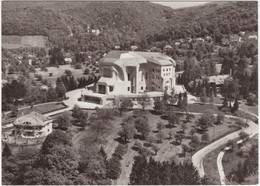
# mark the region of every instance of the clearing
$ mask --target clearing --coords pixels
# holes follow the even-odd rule
[[[33,36],[27,36],[9,35],[3,35],[2,38],[2,47],[5,49],[14,49],[22,47],[40,47],[44,48],[46,46],[47,38],[46,36],[37,35]]]

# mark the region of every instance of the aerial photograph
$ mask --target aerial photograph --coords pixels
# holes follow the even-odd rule
[[[258,25],[258,1],[158,2],[140,1],[1,1],[2,40],[1,44],[2,118],[1,134],[2,144],[1,185],[258,185]]]

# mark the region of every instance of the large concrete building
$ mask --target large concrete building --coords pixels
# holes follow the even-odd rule
[[[22,116],[16,119],[13,124],[15,128],[15,135],[19,135],[24,138],[35,138],[42,137],[46,136],[52,132],[52,127],[53,121],[52,119],[41,114],[36,112],[31,112],[30,114]]]
[[[81,97],[81,101],[97,103],[103,105],[114,99],[116,97],[125,96],[130,97],[134,99],[145,94],[150,97],[155,97],[162,96],[165,89],[170,93],[172,89],[186,91],[182,85],[176,85],[175,67],[176,65],[175,61],[170,57],[161,53],[155,52],[147,52],[125,51],[119,51],[115,50],[108,53],[99,63],[101,77],[98,82],[94,86],[92,91],[88,91],[82,92]]]
[[[127,94],[131,93],[136,94],[147,91],[164,91],[165,88],[171,90],[175,85],[175,61],[171,58],[165,55],[160,53],[150,52],[135,52],[115,51],[111,51],[103,58],[99,64],[101,72],[101,77],[96,86],[96,92],[102,94]]]

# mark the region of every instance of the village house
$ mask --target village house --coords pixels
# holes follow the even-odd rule
[[[257,36],[255,35],[250,35],[249,34],[248,39],[253,39],[257,40]]]
[[[67,64],[71,64],[72,62],[72,58],[66,57],[68,58],[64,58],[65,63]]]
[[[13,124],[15,128],[15,135],[18,135],[22,137],[23,138],[35,138],[42,137],[46,136],[52,132],[52,127],[53,121],[52,119],[41,114],[36,112],[31,112],[30,114],[26,115],[24,115],[16,119]]]

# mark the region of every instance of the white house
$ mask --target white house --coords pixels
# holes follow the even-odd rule
[[[31,112],[30,114],[22,116],[16,119],[13,124],[15,128],[15,134],[18,135],[19,135],[24,138],[35,138],[42,137],[46,136],[52,132],[52,127],[53,121],[52,119],[41,114],[36,112]]]
[[[67,58],[69,57],[65,58],[64,57],[64,61],[67,63],[65,64],[68,64],[72,63],[72,58]]]

